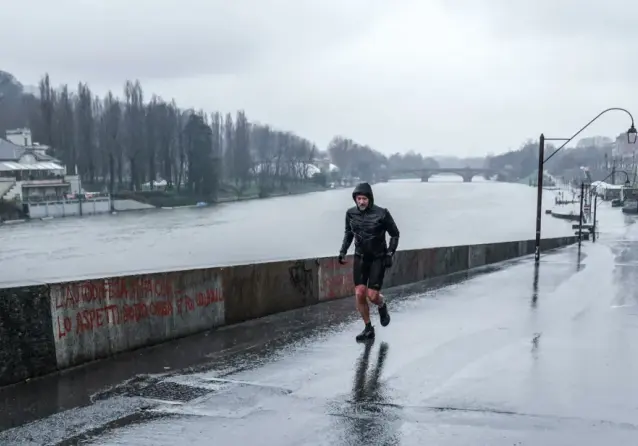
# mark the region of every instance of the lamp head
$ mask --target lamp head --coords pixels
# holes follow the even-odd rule
[[[635,127],[633,123],[627,132],[628,143],[631,144],[635,144],[638,137],[638,132]]]

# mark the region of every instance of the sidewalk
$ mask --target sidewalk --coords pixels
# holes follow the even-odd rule
[[[386,393],[394,407],[421,407],[426,412],[405,414],[399,408],[391,415],[410,424],[416,419],[428,424],[447,422],[431,415],[428,408],[447,407],[461,412],[490,407],[490,415],[479,415],[505,433],[488,444],[504,444],[504,439],[545,441],[552,432],[567,435],[564,439],[590,445],[594,438],[625,439],[624,423],[637,429],[638,410],[625,396],[638,393],[638,382],[631,374],[638,369],[638,327],[635,323],[638,274],[638,242],[615,236],[604,236],[595,244],[584,242],[580,254],[576,245],[543,255],[540,267],[535,269],[532,256],[476,271],[386,292],[392,316],[392,325],[382,329],[373,315],[379,341],[391,346],[385,371]],[[180,417],[170,421],[180,437],[155,425],[148,428],[144,423],[126,428],[144,430],[136,444],[176,444],[191,440],[195,445],[214,435],[221,444],[235,444],[251,436],[255,444],[292,444],[305,438],[289,421],[291,414],[314,414],[305,418],[304,435],[336,435],[326,430],[325,403],[340,401],[350,387],[353,361],[362,349],[352,339],[361,326],[350,298],[308,307],[131,353],[0,390],[0,442],[19,442],[29,438],[37,444],[66,439],[91,431],[99,436],[110,422],[126,426],[124,419],[152,409],[179,415],[197,410],[209,414],[196,428],[180,429]],[[278,396],[253,394],[246,401],[234,383],[245,382],[287,390]],[[213,416],[239,404],[249,413],[258,406],[262,414],[254,420]],[[489,418],[500,410],[522,414],[524,429],[509,429],[511,421]],[[597,438],[591,426],[607,422],[614,433]],[[469,431],[466,445],[485,437],[485,431]],[[228,387],[211,389],[210,379],[228,378]],[[421,432],[414,444],[426,439],[445,441]],[[530,414],[545,417],[540,431]],[[41,420],[24,427],[1,432],[34,420]]]

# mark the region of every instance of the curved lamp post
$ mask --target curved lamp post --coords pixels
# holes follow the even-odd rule
[[[603,182],[610,177],[615,173],[619,173],[617,172],[624,173],[626,176],[626,180],[624,185],[628,188],[631,184],[629,173],[626,171],[617,169],[613,171],[602,180],[599,181]]]
[[[537,183],[537,204],[536,227],[535,254],[535,262],[538,264],[540,257],[541,223],[542,196],[543,180],[543,172],[544,164],[563,148],[590,125],[604,114],[610,111],[621,111],[626,113],[631,119],[631,125],[627,132],[628,144],[635,144],[638,137],[638,133],[634,125],[634,118],[630,112],[623,108],[612,107],[602,111],[584,126],[569,138],[545,138],[544,134],[540,134],[539,145],[538,176]],[[544,158],[545,141],[564,141],[564,143],[549,156]]]
[[[596,222],[597,204],[597,200],[598,194],[596,193],[594,197],[594,209],[592,233],[593,241],[594,243],[596,240]],[[603,182],[614,174],[614,173],[619,172],[624,173],[626,176],[625,187],[629,187],[631,184],[629,177],[629,173],[623,170],[614,170],[600,182]]]

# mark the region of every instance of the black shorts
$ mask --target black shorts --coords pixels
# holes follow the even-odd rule
[[[355,254],[353,264],[353,278],[355,286],[364,285],[371,289],[379,291],[382,287],[385,273],[385,262],[383,257],[379,258],[364,258]]]

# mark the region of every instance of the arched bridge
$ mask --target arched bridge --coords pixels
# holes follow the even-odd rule
[[[501,172],[497,170],[485,168],[474,168],[466,167],[464,168],[432,168],[408,170],[404,170],[395,173],[410,173],[420,175],[422,182],[427,182],[431,176],[442,174],[455,174],[460,176],[463,178],[463,182],[471,182],[473,177],[477,175],[481,175],[486,177],[500,174]]]

